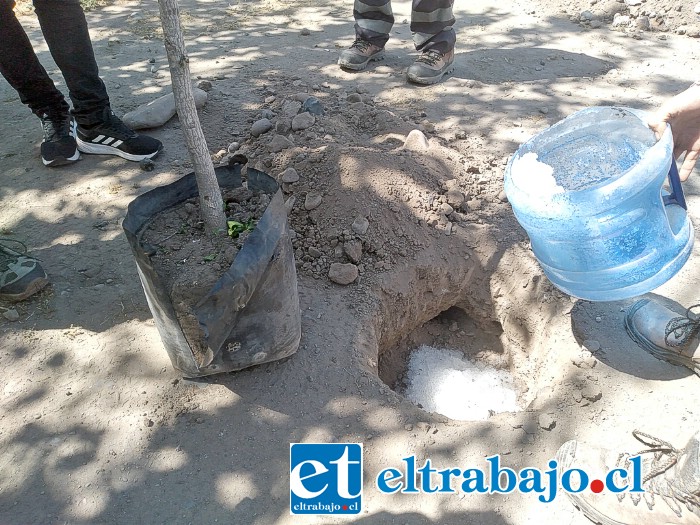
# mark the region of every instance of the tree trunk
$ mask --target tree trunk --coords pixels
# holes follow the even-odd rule
[[[170,69],[172,86],[177,112],[186,141],[186,145],[193,163],[200,199],[200,212],[208,234],[219,234],[227,231],[226,219],[223,202],[212,162],[196,110],[189,67],[180,21],[178,0],[159,0],[161,19],[164,35],[164,41]]]

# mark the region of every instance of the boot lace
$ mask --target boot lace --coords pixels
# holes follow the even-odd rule
[[[648,448],[641,451],[634,455],[652,454],[643,463],[646,473],[641,480],[645,491],[643,495],[631,493],[630,497],[635,507],[643,498],[649,510],[653,510],[657,495],[664,501],[678,517],[682,517],[683,505],[691,512],[700,513],[700,497],[683,489],[680,483],[674,483],[662,475],[676,465],[685,451],[675,448],[668,442],[635,429],[633,436]],[[630,458],[633,454],[625,453],[620,453],[616,464],[617,468],[629,469],[631,465]],[[627,493],[617,494],[618,501],[622,501]]]
[[[670,347],[678,347],[686,345],[700,330],[700,320],[697,313],[692,310],[696,309],[700,309],[700,304],[696,304],[689,307],[686,311],[684,316],[671,319],[668,323],[665,329],[665,343]]]
[[[27,246],[22,242],[18,240],[7,238],[0,238],[0,271],[8,271],[10,263],[17,263],[18,258],[26,255],[28,251]],[[15,243],[20,246],[20,252],[9,247],[6,243]]]
[[[424,52],[416,59],[416,63],[424,63],[430,66],[435,66],[439,61],[443,59],[444,54],[436,50],[428,50]]]
[[[368,41],[360,39],[356,39],[350,47],[352,49],[357,49],[362,53],[364,53],[372,44]]]

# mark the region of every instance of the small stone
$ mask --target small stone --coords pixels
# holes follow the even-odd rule
[[[297,93],[291,97],[291,99],[300,102],[303,106],[303,103],[311,96],[307,93],[299,92],[301,93]]]
[[[322,201],[322,195],[315,191],[310,191],[306,196],[304,206],[307,211],[313,210],[319,207]]]
[[[142,105],[122,117],[122,121],[129,127],[135,130],[153,128],[161,126],[173,117],[176,113],[176,108],[173,94],[169,93],[150,102]],[[201,109],[206,104],[208,96],[206,92],[198,88],[193,88],[196,109]]]
[[[595,352],[601,349],[601,344],[596,340],[584,340],[583,343],[583,347],[584,347],[591,352]]]
[[[478,199],[470,199],[467,203],[467,208],[471,211],[476,211],[482,208],[482,201]]]
[[[343,250],[345,254],[353,263],[358,264],[362,257],[362,243],[358,240],[347,241],[343,246]]]
[[[367,218],[363,216],[356,217],[351,226],[352,231],[359,235],[364,235],[367,231],[369,226],[369,222]]]
[[[325,111],[323,106],[318,98],[312,96],[308,96],[302,103],[301,111],[307,112],[313,115],[320,116],[324,115]]]
[[[617,13],[613,18],[612,27],[625,27],[630,25],[631,18],[628,16]]]
[[[200,80],[197,84],[197,88],[198,88],[206,92],[210,92],[213,87],[212,83],[208,80]]]
[[[293,131],[299,131],[307,129],[314,125],[315,121],[315,117],[308,112],[304,112],[297,115],[293,118],[291,126]]]
[[[551,414],[541,414],[538,419],[539,427],[545,430],[552,430],[556,425],[556,421]]]
[[[121,39],[120,41],[119,37],[110,37],[108,40],[108,47],[112,47],[121,44]]]
[[[271,120],[275,118],[275,113],[271,110],[266,108],[261,111],[261,118],[265,118],[269,120]]]
[[[468,134],[466,131],[462,130],[458,130],[455,134],[455,139],[459,140],[463,140],[467,138],[468,138]]]
[[[446,195],[447,199],[447,203],[454,208],[459,208],[464,202],[465,198],[462,192],[457,190],[449,190]]]
[[[154,426],[154,422],[150,419],[148,417],[144,417],[143,420],[143,422],[144,426],[148,427],[152,427]]]
[[[582,12],[581,11],[580,18],[582,21],[590,21],[594,19],[594,14],[590,11],[587,10]]]
[[[284,135],[288,134],[291,130],[291,120],[287,118],[282,118],[277,121],[275,126],[275,130],[278,134],[282,134]]]
[[[302,106],[301,102],[294,100],[288,100],[284,102],[282,108],[282,112],[286,117],[292,118],[299,113]]]
[[[282,182],[291,184],[292,183],[298,182],[300,178],[297,172],[293,167],[289,167],[281,173],[280,179]]]
[[[311,31],[307,28],[303,28],[300,33],[303,36],[307,36],[311,35]]]
[[[591,402],[596,402],[602,398],[602,391],[598,385],[587,385],[581,392],[583,398],[584,398]]]
[[[269,119],[263,118],[254,123],[251,127],[251,133],[254,137],[258,137],[263,134],[271,130],[273,126]]]
[[[411,431],[413,430],[413,425],[411,424],[406,424],[404,427],[405,430],[410,432]]]
[[[197,424],[201,424],[204,423],[204,419],[201,417],[197,417],[195,421]]]
[[[9,321],[12,322],[18,321],[20,318],[20,316],[16,309],[10,309],[3,312],[3,317]]]
[[[642,30],[645,31],[650,31],[651,29],[651,25],[649,17],[645,16],[641,16],[636,19],[636,24],[637,28]]]
[[[227,149],[228,153],[233,154],[237,152],[240,147],[240,146],[239,142],[233,142],[231,143],[230,143]]]
[[[287,138],[282,135],[275,135],[275,136],[270,143],[269,146],[270,151],[274,153],[278,153],[283,150],[292,147],[294,144]]]
[[[416,425],[417,430],[424,431],[422,432],[428,433],[431,427],[429,423],[425,422],[418,422]]]
[[[425,135],[420,130],[414,129],[408,135],[405,140],[404,144],[404,148],[411,151],[420,152],[425,151],[429,148],[429,144],[427,139]]]
[[[155,163],[152,159],[148,158],[143,158],[139,163],[141,170],[149,172],[154,170],[155,168]]]
[[[264,99],[264,103],[267,104],[271,104],[276,100],[276,96],[274,95],[270,95]]]
[[[348,94],[347,99],[346,98],[348,104],[359,103],[357,102],[362,102],[362,96],[358,93],[350,93],[352,94]]]
[[[330,267],[328,276],[331,281],[341,285],[348,285],[355,281],[359,275],[359,271],[356,265],[348,263],[345,264],[341,263],[333,263]]]
[[[502,189],[499,193],[498,198],[501,202],[508,202],[508,198],[505,191],[503,190]]]
[[[549,110],[547,107],[540,107],[539,109],[540,113],[544,114],[548,114]]]
[[[309,255],[315,259],[320,257],[324,254],[317,248],[312,246],[308,250]]]

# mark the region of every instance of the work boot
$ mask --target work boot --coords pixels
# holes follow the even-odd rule
[[[26,246],[22,242],[10,239],[0,239],[0,298],[14,302],[24,300],[44,288],[49,283],[46,273],[36,259],[28,255]],[[7,243],[13,243],[18,250],[11,248]]]
[[[556,458],[562,471],[572,468],[582,469],[592,479],[604,479],[612,469],[624,469],[630,474],[626,480],[615,474],[615,483],[619,488],[627,484],[630,488],[636,483],[641,483],[644,493],[623,492],[616,494],[606,489],[599,493],[594,493],[590,487],[578,493],[566,493],[572,502],[591,521],[600,525],[700,525],[700,431],[694,435],[683,450],[678,450],[668,443],[635,430],[633,436],[649,448],[636,454],[622,453],[589,446],[575,441],[569,441],[559,449]],[[642,480],[633,480],[633,466],[629,458],[638,455],[642,457]]]
[[[444,75],[453,71],[454,54],[454,50],[444,53],[430,49],[423,52],[407,70],[407,77],[408,81],[420,84],[434,84],[440,81]]]
[[[694,305],[687,309],[683,316],[652,300],[642,299],[633,305],[625,317],[625,328],[632,339],[640,346],[656,357],[676,365],[685,366],[700,376],[700,355],[698,333],[700,329],[700,318],[691,310],[700,308],[700,305]]]
[[[368,41],[360,39],[356,39],[350,47],[341,53],[337,64],[342,68],[357,71],[365,69],[369,62],[383,60],[384,56],[384,48],[372,44]]]

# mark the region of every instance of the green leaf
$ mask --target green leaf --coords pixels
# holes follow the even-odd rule
[[[216,255],[217,254],[213,253],[203,257],[204,261],[209,262],[214,261],[212,260],[216,259]]]

